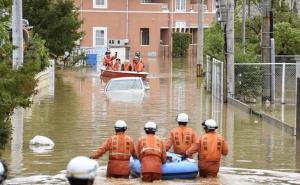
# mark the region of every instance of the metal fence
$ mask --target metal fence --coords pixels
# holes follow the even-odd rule
[[[252,103],[261,102],[264,96],[274,97],[275,103],[280,103],[295,104],[296,100],[296,63],[277,63],[273,64],[255,63],[235,63],[235,98],[240,100],[246,103]]]
[[[207,56],[203,66],[204,71],[205,75],[205,86],[207,91],[211,92],[211,118],[215,120],[219,123],[222,123],[223,101],[223,64],[222,62],[210,57],[211,56]]]
[[[205,86],[207,91],[211,92],[213,97],[223,101],[223,62],[222,62],[210,57],[211,56],[207,56],[206,59],[206,61],[204,63],[205,81]]]

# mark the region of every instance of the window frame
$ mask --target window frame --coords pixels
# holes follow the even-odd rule
[[[108,8],[107,7],[107,0],[104,0],[104,5],[97,5],[96,2],[98,0],[93,0],[93,8],[102,9]]]
[[[174,10],[175,8],[175,12],[186,12],[186,7],[187,1],[185,0],[175,0],[174,6],[175,6]],[[183,4],[183,8],[181,9],[177,9],[177,2],[179,2],[179,3],[180,4],[181,4],[181,7]],[[182,2],[184,3],[180,3],[180,2]]]
[[[93,43],[93,47],[106,47],[107,45],[107,27],[93,27],[93,39],[92,37]],[[97,31],[101,31],[103,30],[104,32],[104,39],[103,43],[105,44],[102,45],[96,45],[96,33]]]
[[[150,44],[150,29],[148,28],[140,28],[140,46],[149,46]],[[147,41],[148,39],[148,44],[144,45],[146,44],[143,44],[143,32],[142,31],[147,29],[148,31],[148,37]]]

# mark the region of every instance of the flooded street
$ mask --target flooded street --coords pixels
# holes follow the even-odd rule
[[[7,184],[67,184],[63,174],[69,159],[79,155],[89,156],[106,138],[114,133],[113,126],[116,120],[122,119],[126,121],[128,126],[127,133],[136,140],[144,133],[143,126],[148,121],[153,121],[157,123],[158,129],[157,135],[165,139],[171,129],[177,125],[175,119],[178,113],[185,112],[189,115],[190,119],[189,125],[196,130],[199,135],[203,133],[201,125],[202,121],[209,118],[217,120],[220,125],[218,132],[226,138],[229,146],[229,155],[222,159],[222,168],[217,179],[206,179],[161,181],[153,183],[158,185],[177,184],[224,184],[228,185],[239,184],[300,184],[300,141],[297,142],[295,137],[267,123],[261,121],[258,117],[252,116],[230,105],[224,105],[217,99],[212,98],[204,88],[204,81],[195,77],[195,61],[177,59],[172,62],[168,61],[148,59],[146,67],[150,73],[149,80],[150,89],[136,97],[107,97],[104,92],[106,82],[100,79],[96,69],[60,70],[56,71],[55,86],[51,91],[42,92],[33,98],[34,102],[31,108],[24,111],[23,125],[19,125],[19,132],[18,137],[13,139],[2,152],[2,158],[8,163],[10,172]],[[107,155],[104,155],[99,161],[100,166],[99,173],[95,184],[141,184],[141,179],[120,180],[105,178]],[[52,139],[55,143],[54,149],[46,152],[38,151],[29,147],[29,140],[38,135],[43,135]]]

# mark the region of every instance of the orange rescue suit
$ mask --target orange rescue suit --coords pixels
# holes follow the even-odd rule
[[[185,125],[179,125],[179,126],[171,130],[171,131],[165,144],[166,148],[166,151],[168,151],[171,147],[173,144],[173,149],[176,154],[179,154],[184,155],[187,149],[191,147],[192,143],[195,143],[197,140],[197,136],[193,130],[192,128],[188,127]]]
[[[199,138],[196,143],[195,143],[186,151],[186,155],[190,156],[191,155],[196,152],[198,152],[198,163],[200,175],[201,177],[205,177],[209,176],[216,177],[219,170],[220,165],[221,155],[227,155],[228,153],[228,146],[223,137],[219,135],[213,131],[214,132],[208,132]]]
[[[133,62],[132,65],[132,71],[141,72],[145,71],[144,70],[144,64],[141,62]]]
[[[106,68],[106,70],[113,70],[113,59],[114,61],[115,57],[108,56],[104,56],[103,60],[102,64],[103,62],[103,64]]]
[[[131,71],[130,67],[131,68],[130,66],[132,65],[128,63],[126,63],[124,64],[123,65],[123,70],[126,71]]]
[[[109,138],[95,151],[91,157],[91,158],[96,159],[100,157],[107,151],[109,151],[109,159],[107,169],[107,176],[110,177],[123,177],[128,178],[130,173],[129,160],[131,155],[135,156],[135,153],[133,141],[130,137],[122,132],[119,132]]]
[[[166,151],[162,140],[158,137],[153,134],[148,134],[145,136],[141,137],[138,141],[136,149],[137,156],[139,159],[141,163],[141,172],[143,177],[143,174],[147,174],[147,176],[152,174],[155,176],[159,175],[158,176],[158,178],[154,178],[148,177],[152,180],[159,180],[161,175],[161,164],[166,162]],[[144,179],[142,178],[142,180],[146,180]]]

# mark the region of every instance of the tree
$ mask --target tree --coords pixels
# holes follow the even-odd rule
[[[293,28],[291,24],[286,22],[281,22],[283,23],[277,23],[274,27],[275,43],[276,45],[275,50],[276,48],[276,53],[280,55],[292,55],[299,54],[300,52],[300,28]]]
[[[204,53],[207,55],[209,55],[217,59],[222,60],[224,59],[224,35],[221,29],[221,26],[215,22],[208,28],[206,29],[205,30],[204,36],[205,34],[204,41]]]
[[[63,55],[65,51],[71,52],[75,46],[75,41],[83,36],[83,32],[78,32],[79,29],[82,23],[78,18],[79,14],[72,0],[59,0],[55,1],[49,0],[24,0],[24,6],[23,10],[24,12],[24,17],[29,20],[30,24],[33,25],[33,32],[38,34],[46,41],[45,45],[49,50],[52,55],[56,58]]]
[[[6,61],[7,63],[12,50],[12,46],[9,40],[9,31],[8,33],[9,28],[8,24],[9,18],[8,14],[6,13],[10,11],[11,3],[11,1],[9,0],[0,0],[0,63],[4,62]]]
[[[36,92],[35,89],[37,82],[35,79],[35,75],[42,70],[48,65],[48,52],[44,45],[45,42],[36,35],[29,39],[28,46],[25,47],[24,52],[24,65],[17,70],[12,70],[12,63],[11,59],[13,46],[10,40],[9,23],[10,14],[9,16],[11,5],[11,1],[7,0],[0,0],[0,14],[1,12],[0,21],[0,148],[4,146],[7,142],[11,133],[11,129],[10,118],[13,112],[16,107],[27,107],[31,104],[30,97]]]

